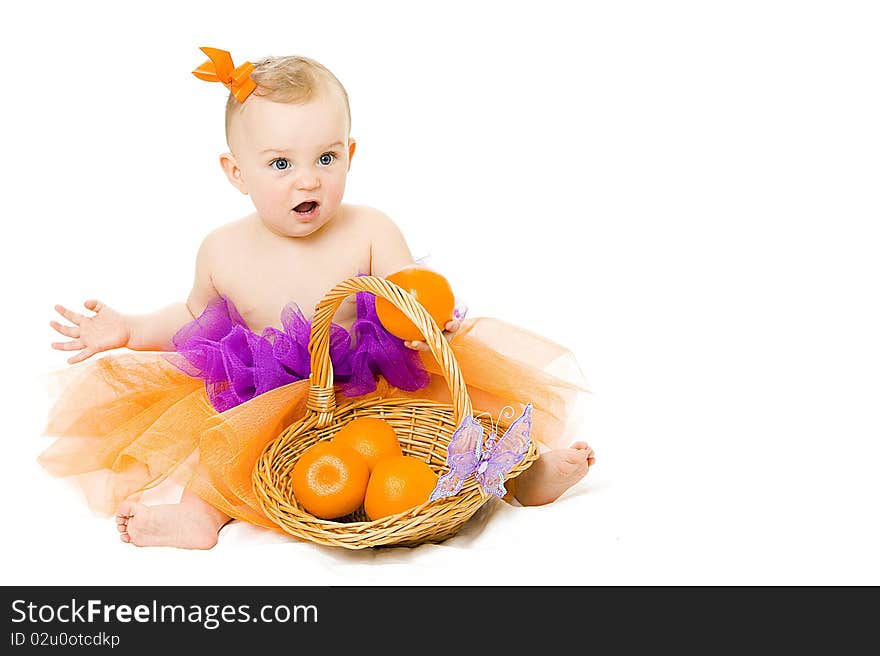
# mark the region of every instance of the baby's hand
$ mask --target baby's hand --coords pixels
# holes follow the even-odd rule
[[[72,311],[60,305],[55,305],[55,310],[75,325],[71,326],[62,325],[56,321],[50,321],[50,326],[61,334],[73,339],[67,342],[55,342],[51,344],[53,349],[65,351],[79,350],[77,354],[68,359],[68,364],[74,364],[84,360],[99,352],[126,346],[130,336],[129,328],[122,315],[116,311],[96,300],[92,299],[84,303],[86,308],[95,312],[94,316],[88,317]]]
[[[449,341],[453,338],[455,334],[459,329],[461,325],[459,320],[453,319],[446,323],[443,333],[444,337]],[[425,342],[417,340],[412,341],[405,341],[404,345],[409,348],[420,351],[428,350],[428,346]]]

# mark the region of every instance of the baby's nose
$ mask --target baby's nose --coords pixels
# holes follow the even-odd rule
[[[308,190],[309,189],[314,189],[320,185],[320,177],[313,173],[314,172],[300,170],[295,179],[295,183],[298,189]]]

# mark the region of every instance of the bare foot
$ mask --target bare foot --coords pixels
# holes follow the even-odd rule
[[[139,546],[169,546],[190,549],[209,549],[216,545],[220,528],[231,518],[199,499],[196,503],[190,500],[176,504],[149,506],[129,499],[120,504],[116,517],[121,541]]]
[[[576,442],[568,448],[551,450],[541,454],[533,464],[514,480],[516,499],[524,506],[532,506],[543,505],[555,501],[568,489],[583,478],[595,461],[594,451],[586,442]]]

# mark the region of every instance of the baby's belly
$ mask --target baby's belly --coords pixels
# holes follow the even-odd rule
[[[283,310],[286,304],[274,305],[272,310],[245,306],[241,308],[232,300],[249,329],[255,333],[259,334],[269,327],[282,331],[284,330],[281,318]],[[342,326],[349,331],[356,319],[356,305],[353,298],[350,304],[347,298],[332,318],[332,323]],[[304,308],[300,308],[308,321],[312,319],[313,309],[309,311]]]

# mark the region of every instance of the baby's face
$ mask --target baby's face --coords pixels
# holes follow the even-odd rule
[[[302,104],[276,103],[257,96],[250,96],[230,126],[230,146],[234,156],[223,164],[231,182],[242,191],[248,193],[264,225],[279,236],[302,237],[312,234],[333,219],[339,212],[353,148],[348,139],[345,109],[340,98],[332,92],[322,92],[309,102]]]

